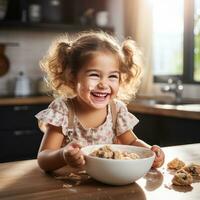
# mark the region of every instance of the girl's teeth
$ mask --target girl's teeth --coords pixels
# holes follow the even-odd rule
[[[104,97],[108,94],[97,93],[93,93],[93,95],[101,97]]]

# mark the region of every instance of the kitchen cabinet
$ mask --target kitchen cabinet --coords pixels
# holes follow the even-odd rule
[[[111,34],[115,33],[114,32],[114,28],[109,26],[105,27],[99,27],[95,25],[91,26],[90,25],[72,24],[67,24],[61,23],[57,24],[47,23],[37,23],[37,24],[26,22],[25,23],[13,21],[0,21],[0,28],[6,30],[16,30],[35,31],[55,31],[55,32],[59,31],[74,32],[90,30],[97,30],[95,31],[101,30],[105,31]]]
[[[199,134],[200,126],[200,122],[199,120],[183,118],[174,117],[168,116],[164,116],[134,112],[133,114],[141,121],[135,126],[134,131],[139,138],[142,139],[148,143],[154,145],[152,144],[157,144],[161,146],[166,146],[177,145],[195,143],[200,142],[200,132]]]
[[[43,135],[38,128],[37,119],[33,116],[41,110],[46,108],[48,104],[38,104],[36,105],[10,105],[0,106],[0,120],[1,124],[0,129],[0,162],[4,162],[11,161],[27,159],[36,158],[37,152]]]
[[[58,0],[45,0],[41,1],[37,0],[17,0],[15,1],[8,1],[7,11],[6,15],[4,19],[0,21],[0,25],[1,29],[17,30],[28,30],[49,31],[47,30],[56,31],[77,31],[90,30],[92,29],[97,30],[102,29],[109,32],[113,32],[113,27],[98,27],[96,24],[95,17],[98,12],[102,10],[106,10],[106,0],[97,0],[93,1],[87,0],[76,0],[72,1]],[[35,21],[32,17],[36,17]],[[30,9],[34,7],[36,9]]]

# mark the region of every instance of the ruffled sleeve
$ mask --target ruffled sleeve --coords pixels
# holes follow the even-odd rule
[[[116,101],[116,105],[118,112],[117,116],[116,127],[117,135],[120,135],[124,133],[129,130],[133,130],[133,129],[137,124],[139,121],[134,115],[129,112],[125,104],[121,101]]]
[[[59,99],[56,99],[49,105],[47,109],[41,111],[35,115],[36,118],[41,121],[47,124],[50,124],[58,127],[62,127],[63,134],[66,135],[67,131],[68,121],[68,109],[66,104],[62,99],[58,98]]]

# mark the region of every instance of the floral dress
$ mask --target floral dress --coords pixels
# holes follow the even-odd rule
[[[65,137],[66,143],[69,143],[68,139],[69,137],[73,140],[77,141],[83,146],[94,144],[109,144],[113,143],[113,140],[116,135],[113,127],[112,115],[110,105],[108,105],[108,110],[106,119],[103,124],[102,124],[96,128],[87,128],[82,125],[76,115],[74,115],[73,122],[74,126],[72,136],[68,126],[69,118],[69,106],[66,100],[61,98],[57,98],[49,105],[47,109],[41,111],[35,115],[37,119],[44,123],[53,125],[62,128],[62,133]],[[135,116],[128,111],[126,105],[121,101],[115,99],[116,109],[118,111],[117,115],[115,129],[118,136],[124,133],[129,130],[132,130],[139,121]]]

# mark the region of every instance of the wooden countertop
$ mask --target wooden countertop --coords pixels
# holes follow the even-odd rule
[[[177,157],[187,163],[195,162],[200,163],[200,155],[199,151],[200,147],[200,143],[196,144],[177,146],[163,148],[166,155],[166,161],[164,167],[157,170],[152,170],[143,177],[134,183],[124,186],[111,186],[100,183],[92,179],[87,179],[79,185],[72,184],[72,187],[68,187],[69,181],[66,177],[66,168],[59,169],[53,174],[46,174],[41,171],[38,166],[36,160],[32,160],[4,163],[0,164],[0,200],[31,200],[33,199],[64,200],[68,199],[73,200],[88,200],[103,199],[101,200],[114,199],[127,200],[131,199],[146,200],[166,199],[187,200],[191,199],[196,200],[200,200],[200,180],[187,187],[175,186],[171,186],[171,180],[173,176],[166,168],[166,164],[175,157]]]
[[[191,119],[200,120],[200,105],[197,110],[197,107],[190,107],[167,105],[147,104],[140,103],[139,101],[134,101],[131,103],[129,103],[128,108],[130,112],[137,112],[147,114],[160,115],[165,116],[169,116],[183,118]],[[15,98],[0,98],[0,106],[9,105],[24,105],[43,104],[49,104],[53,99],[53,97],[47,96],[38,96],[34,97],[27,97],[19,98],[21,97]]]
[[[200,103],[198,107],[196,105],[194,106],[187,107],[187,105],[185,106],[166,105],[152,104],[144,104],[137,102],[132,102],[134,103],[129,103],[128,106],[127,105],[129,111],[133,113],[140,113],[156,115],[172,117],[175,117],[189,119],[200,120]]]
[[[25,105],[42,104],[49,104],[53,99],[53,97],[47,96],[36,96],[32,97],[15,97],[9,98],[11,97],[6,97],[0,98],[0,106],[11,105]]]

